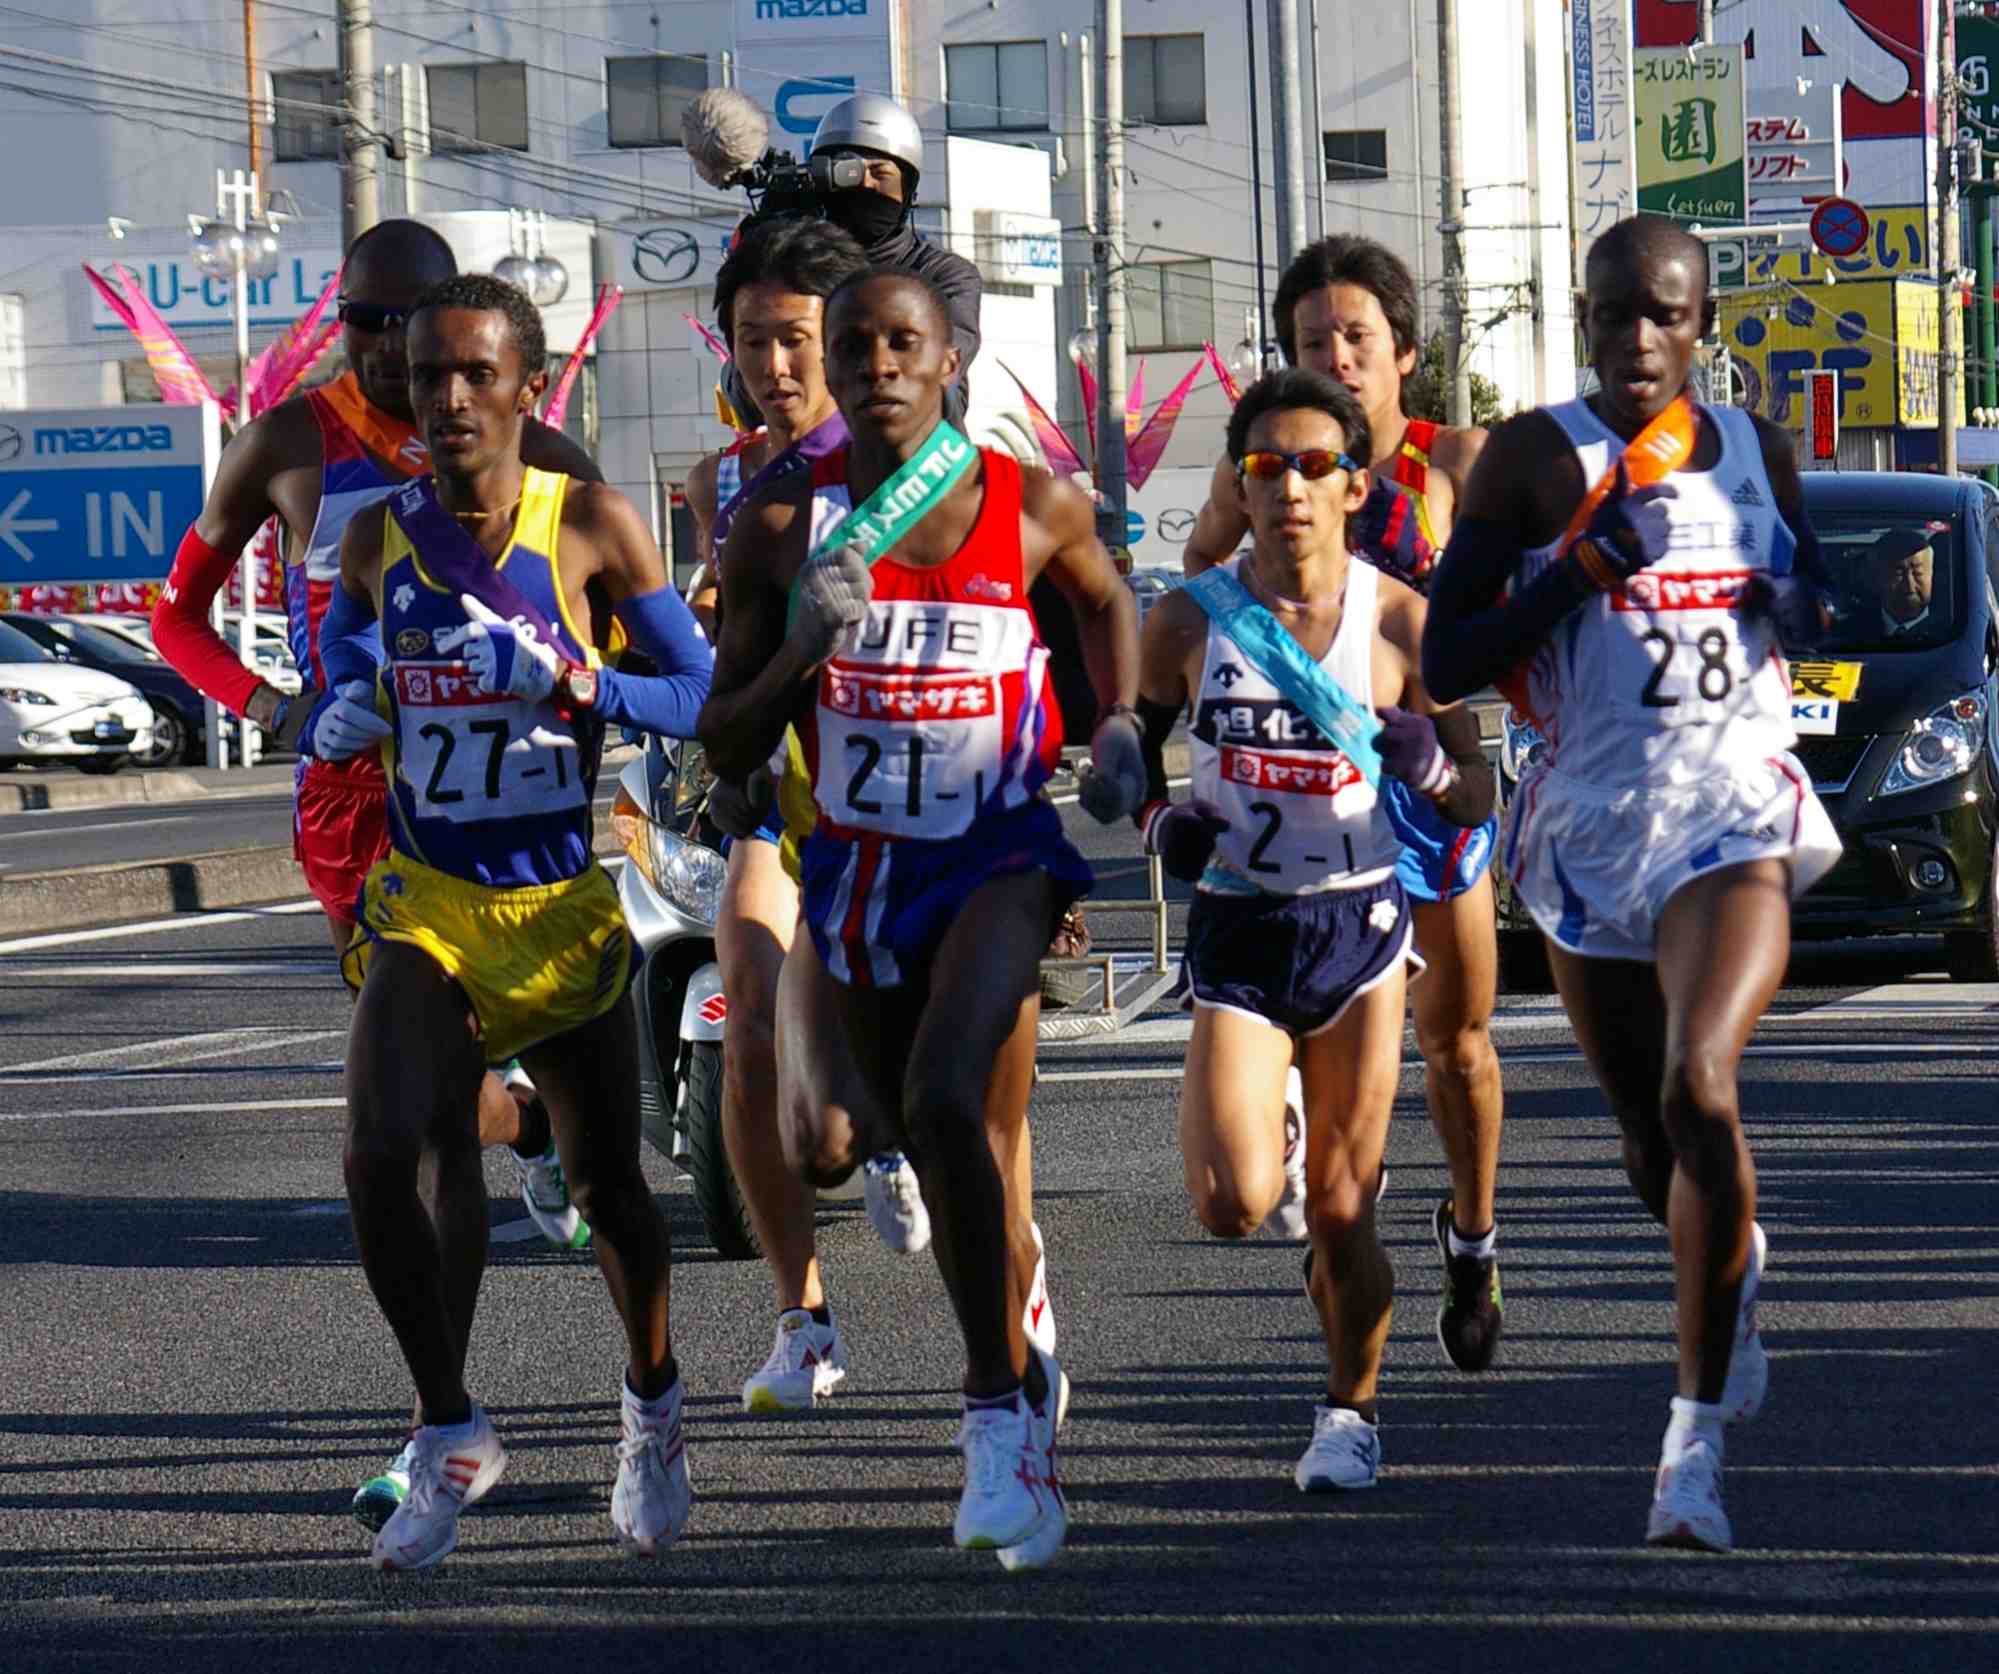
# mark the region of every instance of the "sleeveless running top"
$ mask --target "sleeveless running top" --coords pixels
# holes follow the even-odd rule
[[[307,686],[324,690],[324,672],[319,657],[319,629],[340,572],[340,544],[347,526],[358,512],[382,500],[409,477],[385,472],[325,395],[314,389],[303,397],[322,437],[322,481],[317,513],[299,560],[284,565],[284,589],[288,643]],[[365,751],[343,763],[314,762],[315,773],[382,783],[381,761],[374,751]]]
[[[752,445],[768,438],[767,427],[739,436],[718,455],[715,491],[716,513],[711,536],[711,550],[718,556],[741,500],[744,481],[742,455]]]
[[[1427,505],[1427,485],[1430,451],[1441,426],[1431,420],[1409,419],[1403,441],[1391,460],[1371,466],[1370,493],[1352,522],[1352,548],[1370,562],[1420,592],[1426,593],[1441,547]]]
[[[1370,886],[1392,873],[1401,848],[1376,791],[1345,754],[1267,679],[1211,618],[1191,731],[1192,795],[1213,804],[1228,820],[1200,888],[1221,893],[1305,894]],[[1373,647],[1378,633],[1378,571],[1368,563],[1350,563],[1341,620],[1321,667],[1354,698],[1373,707]],[[1225,566],[1240,579],[1242,554]]]
[[[1037,795],[1059,755],[1062,725],[1049,678],[1049,656],[1027,598],[1020,536],[1021,468],[1010,454],[982,449],[983,497],[977,520],[960,548],[942,564],[917,568],[887,555],[874,564],[870,612],[853,640],[820,671],[814,714],[800,727],[822,830],[926,840],[960,838],[981,818],[1026,806]],[[846,448],[814,463],[813,541],[851,508]]]
[[[1771,633],[1742,626],[1734,604],[1754,576],[1789,573],[1795,541],[1778,512],[1753,420],[1738,408],[1701,406],[1720,441],[1721,453],[1709,471],[1674,471],[1668,552],[1619,590],[1590,599],[1556,628],[1529,664],[1528,693],[1534,711],[1545,718],[1554,766],[1571,778],[1606,788],[1696,783],[1769,758],[1795,744],[1788,682]],[[1585,482],[1594,483],[1610,470],[1626,445],[1580,400],[1543,410],[1561,427],[1579,457]],[[1558,560],[1560,539],[1524,554],[1518,577],[1523,585]]]
[[[384,508],[387,527],[379,606],[387,662],[382,677],[394,732],[384,746],[391,759],[390,829],[394,846],[424,864],[483,886],[510,888],[558,883],[577,876],[592,863],[592,800],[602,728],[562,717],[551,703],[481,693],[464,662],[432,650],[435,635],[468,620],[457,591],[435,582],[393,516]],[[568,476],[528,468],[510,542],[493,564],[557,627],[559,649],[572,661],[594,663],[587,636],[570,617],[554,558]]]

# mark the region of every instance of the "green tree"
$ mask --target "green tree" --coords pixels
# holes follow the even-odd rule
[[[1449,389],[1444,332],[1432,333],[1423,344],[1416,369],[1404,382],[1402,396],[1403,410],[1408,416],[1448,423]],[[1477,426],[1490,426],[1506,416],[1506,407],[1499,386],[1474,370],[1471,374],[1471,422]]]

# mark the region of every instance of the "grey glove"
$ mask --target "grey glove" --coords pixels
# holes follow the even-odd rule
[[[858,545],[850,542],[829,553],[808,560],[799,573],[795,586],[796,607],[787,635],[801,656],[815,667],[830,659],[850,630],[865,617],[872,594],[872,576]]]
[[[1092,758],[1078,775],[1079,804],[1100,823],[1111,824],[1134,813],[1144,801],[1146,778],[1139,723],[1132,714],[1121,710],[1100,721],[1092,737]]]
[[[759,828],[773,805],[776,789],[775,781],[767,766],[754,771],[744,785],[737,786],[718,778],[710,788],[707,807],[709,816],[720,829],[731,837],[748,838]]]

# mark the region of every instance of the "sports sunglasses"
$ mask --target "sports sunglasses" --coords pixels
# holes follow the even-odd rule
[[[368,333],[380,334],[404,325],[413,311],[407,308],[395,308],[355,300],[342,296],[337,302],[337,317],[341,323]]]
[[[1287,470],[1295,470],[1307,480],[1320,480],[1339,468],[1354,473],[1363,468],[1345,452],[1325,449],[1310,449],[1295,453],[1269,450],[1247,451],[1238,462],[1236,468],[1238,477],[1266,481],[1278,480]]]

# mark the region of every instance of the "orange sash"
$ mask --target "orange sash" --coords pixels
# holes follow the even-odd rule
[[[1690,460],[1698,433],[1693,402],[1683,393],[1656,415],[1610,464],[1602,478],[1584,496],[1571,517],[1560,542],[1557,558],[1569,553],[1601,505],[1615,489],[1620,465],[1628,471],[1630,485],[1635,488],[1659,483]],[[1540,723],[1527,703],[1528,663],[1521,663],[1494,684],[1512,703],[1517,712]]]
[[[339,418],[376,458],[396,465],[414,475],[429,469],[428,447],[410,423],[376,409],[361,392],[354,374],[350,371],[317,390]]]

